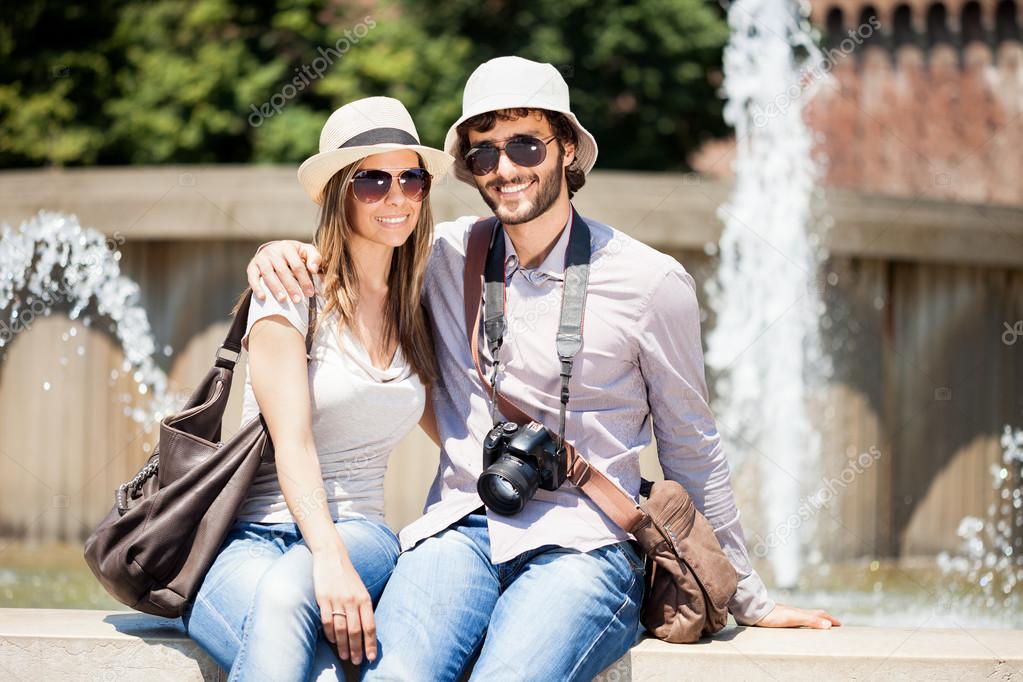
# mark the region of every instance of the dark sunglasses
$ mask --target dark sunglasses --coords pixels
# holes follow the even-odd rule
[[[511,138],[502,147],[488,142],[472,148],[465,154],[465,162],[470,171],[477,176],[483,176],[497,169],[502,149],[512,163],[523,167],[534,167],[540,165],[545,160],[547,153],[547,143],[557,138],[553,135],[545,140],[530,136],[521,135]]]
[[[405,197],[411,201],[422,202],[430,192],[432,176],[425,169],[419,168],[402,169],[396,176],[387,170],[381,169],[370,169],[357,171],[350,181],[355,198],[364,203],[376,203],[384,199],[388,194],[391,188],[393,178],[397,177],[401,190]]]

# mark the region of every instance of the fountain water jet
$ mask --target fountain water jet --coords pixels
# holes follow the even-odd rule
[[[992,488],[998,492],[998,501],[989,506],[984,519],[967,515],[961,521],[957,533],[963,540],[963,546],[958,554],[942,553],[938,556],[938,565],[944,575],[960,583],[949,586],[953,595],[969,606],[986,609],[999,609],[1009,613],[1019,613],[1023,607],[1023,429],[1014,430],[1006,424],[1001,439],[1003,451],[1001,462],[990,467]]]
[[[18,333],[29,328],[36,318],[51,314],[56,306],[69,305],[68,318],[90,325],[94,319],[108,319],[112,324],[114,333],[125,355],[124,370],[131,373],[140,394],[149,396],[148,408],[131,410],[131,417],[138,423],[150,425],[172,410],[174,399],[167,392],[167,377],[154,361],[156,346],[146,312],[138,303],[139,286],[120,272],[120,252],[111,248],[108,238],[98,231],[82,227],[74,215],[42,211],[15,230],[4,223],[0,245],[0,311],[7,314],[0,321],[0,360],[6,347]]]
[[[805,523],[790,523],[798,512],[804,481],[816,479],[820,439],[807,413],[808,387],[829,370],[821,349],[818,324],[823,308],[818,268],[823,259],[811,209],[818,172],[813,156],[814,137],[803,121],[803,109],[823,75],[812,70],[822,62],[803,8],[791,0],[734,0],[727,11],[731,37],[724,54],[725,120],[734,127],[736,139],[735,187],[729,201],[718,210],[724,226],[719,246],[720,265],[708,288],[716,322],[708,338],[707,365],[718,375],[716,409],[734,465],[746,465],[744,450],[754,451],[760,487],[761,515],[774,537],[780,537],[779,529],[789,529],[768,555],[778,586],[794,585],[802,559],[802,543],[809,534]]]

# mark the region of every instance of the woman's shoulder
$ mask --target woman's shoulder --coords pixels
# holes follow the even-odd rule
[[[280,317],[284,319],[303,335],[307,334],[310,314],[309,305],[309,299],[303,298],[296,302],[290,298],[278,299],[272,295],[261,278],[260,283],[264,295],[262,299],[254,295],[251,297],[246,328],[246,333],[243,339],[243,344],[246,348],[249,335],[255,324],[261,320],[272,317]],[[318,308],[323,308],[323,302],[317,293]]]

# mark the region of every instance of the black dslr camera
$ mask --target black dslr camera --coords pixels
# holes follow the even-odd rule
[[[504,515],[517,514],[534,495],[538,487],[550,491],[558,489],[567,478],[565,451],[559,451],[549,432],[542,424],[532,422],[523,427],[513,422],[504,422],[494,426],[484,440],[483,447],[484,470],[477,481],[477,490],[484,504],[494,512]]]

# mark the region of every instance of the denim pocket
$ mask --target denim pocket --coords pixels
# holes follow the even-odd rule
[[[617,550],[626,560],[634,572],[638,575],[642,575],[645,570],[645,560],[635,547],[632,541],[626,541],[615,544]]]

